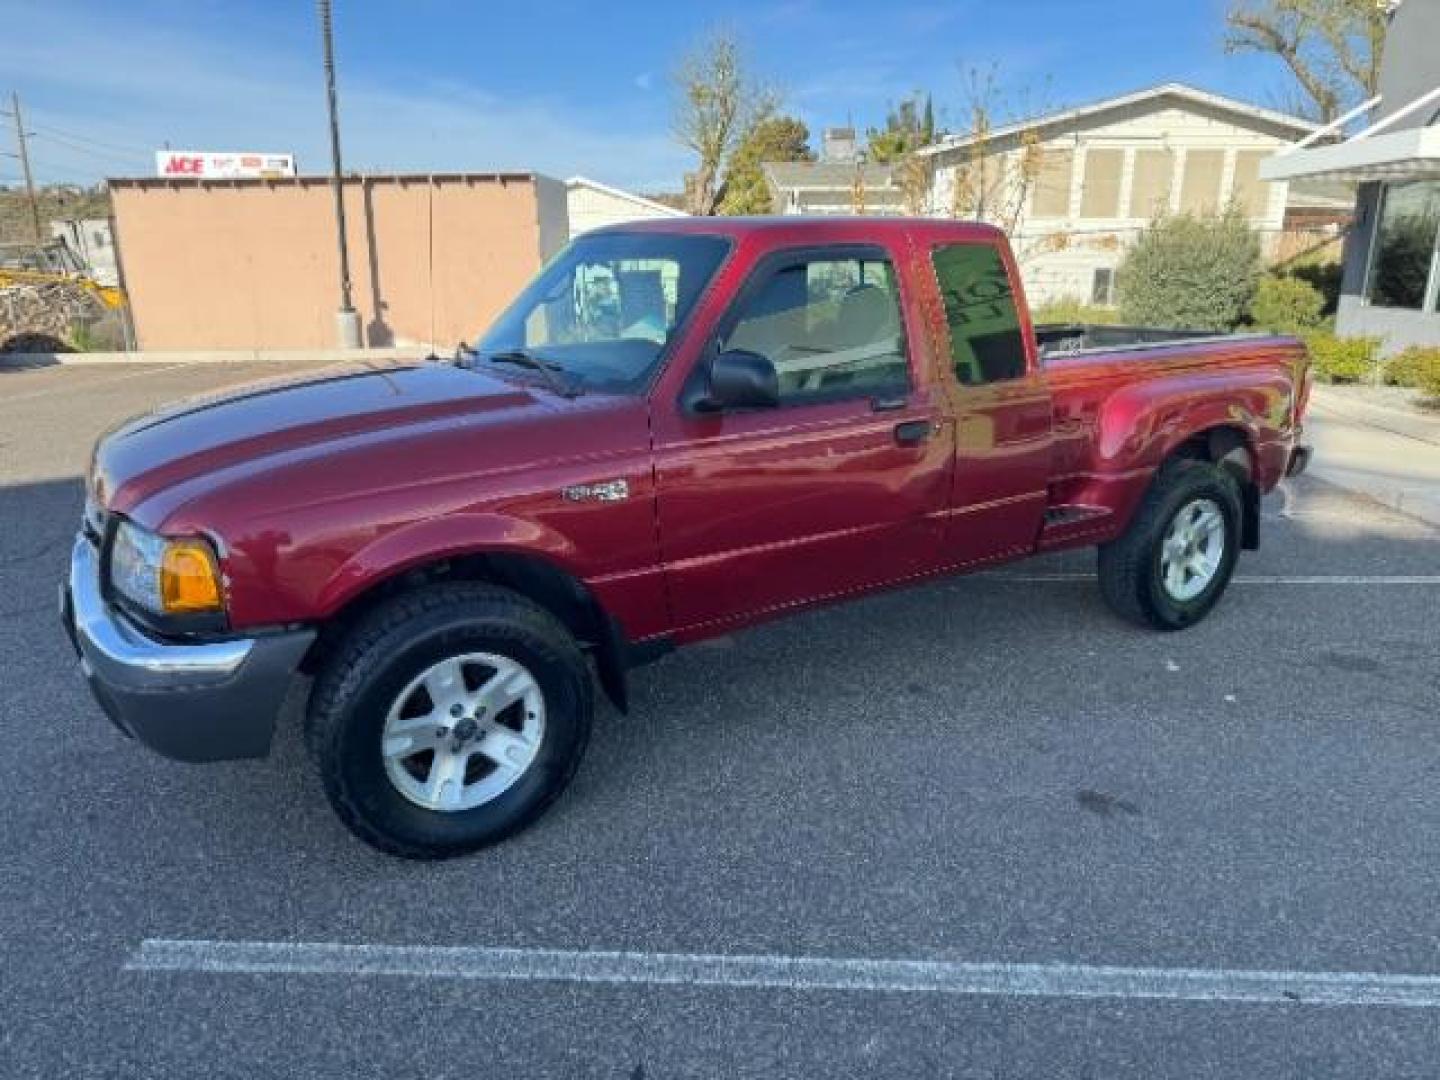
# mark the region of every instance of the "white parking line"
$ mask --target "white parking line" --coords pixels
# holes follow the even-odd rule
[[[1440,575],[1237,575],[1232,578],[1232,585],[1317,585],[1440,586]],[[1096,578],[1095,574],[1079,572],[1030,573],[994,573],[975,574],[975,578],[1024,583],[1093,582]]]
[[[1032,964],[547,950],[496,948],[148,939],[126,961],[125,970],[152,973],[251,974],[421,978],[820,991],[907,992],[1023,997],[1088,998],[1349,1006],[1440,1008],[1440,976],[1366,973],[1093,966],[1066,964]]]

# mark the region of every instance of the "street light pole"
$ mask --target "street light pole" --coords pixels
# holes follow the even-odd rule
[[[335,316],[340,348],[358,348],[361,343],[359,316],[353,306],[347,240],[337,99],[334,68],[331,0],[317,0],[322,35],[332,164],[332,184],[339,262],[340,290],[340,306]]]

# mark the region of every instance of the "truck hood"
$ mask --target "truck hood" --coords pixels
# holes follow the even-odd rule
[[[97,445],[90,494],[105,508],[127,514],[157,494],[207,476],[263,470],[267,463],[332,452],[378,438],[389,438],[437,423],[498,422],[528,411],[549,409],[545,393],[483,373],[438,362],[348,364],[304,375],[267,380],[173,405],[131,420],[104,437]]]

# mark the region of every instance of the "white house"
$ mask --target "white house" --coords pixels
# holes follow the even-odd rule
[[[1108,304],[1112,299],[1114,271],[1128,248],[1157,213],[1214,212],[1234,201],[1263,235],[1277,242],[1286,218],[1288,185],[1261,180],[1261,162],[1318,127],[1305,119],[1173,83],[996,128],[982,139],[969,134],[947,139],[918,152],[931,163],[927,213],[961,217],[980,216],[1008,227],[1036,303],[1066,299]]]
[[[572,238],[582,233],[605,226],[646,219],[685,216],[684,212],[658,202],[599,182],[582,176],[575,176],[566,181],[569,224],[569,233]]]
[[[890,166],[857,161],[821,161],[816,162],[769,162],[762,166],[776,212],[782,214],[831,215],[848,215],[858,213],[893,216],[906,213],[902,191]]]

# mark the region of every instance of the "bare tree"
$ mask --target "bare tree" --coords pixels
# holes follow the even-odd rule
[[[777,104],[776,95],[760,83],[748,69],[737,39],[727,31],[715,30],[682,59],[673,76],[673,130],[676,138],[697,155],[696,169],[686,180],[687,209],[694,215],[714,215],[724,193],[718,177],[735,149],[759,123],[772,116]]]
[[[985,69],[972,68],[967,72],[964,106],[968,128],[960,162],[955,169],[948,212],[951,216],[996,224],[1012,234],[1018,232],[1031,193],[1041,173],[1044,157],[1040,130],[1028,127],[1005,139],[995,137],[995,129],[1019,117],[1034,115],[1041,110],[1032,106],[1029,92],[1009,92],[1000,87],[994,66]]]
[[[1373,97],[1378,87],[1381,57],[1389,21],[1389,6],[1374,0],[1233,0],[1227,15],[1226,49],[1231,52],[1259,52],[1273,54],[1286,64],[1302,92],[1305,113],[1329,123],[1356,102]]]

